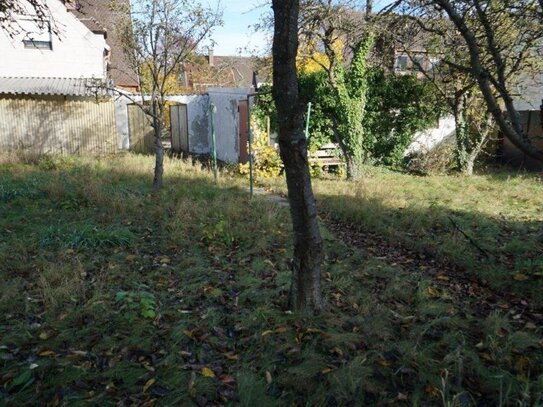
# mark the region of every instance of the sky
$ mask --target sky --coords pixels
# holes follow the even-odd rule
[[[212,37],[215,42],[214,51],[215,55],[249,55],[260,54],[267,51],[267,42],[265,33],[255,33],[251,26],[252,25],[259,22],[261,15],[269,11],[269,6],[259,6],[259,4],[265,3],[261,0],[222,0],[221,2],[224,13],[224,25],[215,29]],[[218,3],[210,0],[209,5],[215,5]]]
[[[251,26],[252,25],[259,22],[262,15],[271,11],[271,1],[261,0],[222,0],[221,3],[224,14],[224,26],[216,28],[212,37],[215,42],[214,51],[215,55],[261,55],[269,52],[271,42],[266,38],[266,34],[261,32],[255,33]],[[391,0],[374,0],[374,10],[378,11],[385,6],[391,3]],[[208,4],[215,7],[219,0],[208,0]]]

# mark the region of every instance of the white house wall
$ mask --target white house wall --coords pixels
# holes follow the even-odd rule
[[[71,13],[67,9],[60,0],[47,0],[58,35],[52,34],[52,50],[42,49],[24,49],[23,34],[16,35],[11,39],[5,31],[0,30],[0,49],[2,53],[2,59],[0,63],[0,76],[7,77],[50,77],[69,78],[90,77],[105,78],[104,51],[107,47],[104,36],[93,33]]]

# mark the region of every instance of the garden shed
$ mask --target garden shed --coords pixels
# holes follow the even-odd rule
[[[0,152],[13,152],[19,150],[34,154],[112,154],[118,151],[119,143],[116,129],[115,104],[105,90],[91,91],[88,78],[22,78],[2,77],[0,81]]]

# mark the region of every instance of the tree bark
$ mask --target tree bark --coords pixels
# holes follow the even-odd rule
[[[324,304],[321,292],[321,266],[323,255],[323,244],[318,224],[316,203],[314,198],[309,171],[307,148],[303,125],[303,109],[299,99],[296,60],[298,45],[298,24],[299,0],[273,0],[274,22],[273,57],[273,96],[277,107],[278,117],[280,155],[284,164],[286,174],[291,216],[293,224],[294,240],[294,250],[292,264],[292,279],[290,305],[294,310],[313,312],[323,309]]]
[[[161,137],[162,137],[162,123],[163,111],[160,104],[158,100],[152,100],[153,118],[154,139],[155,147],[155,163],[153,183],[153,189],[156,190],[160,189],[163,185],[164,159],[164,150]]]

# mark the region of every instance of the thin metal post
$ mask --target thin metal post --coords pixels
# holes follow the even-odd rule
[[[308,104],[307,116],[306,119],[305,136],[307,140],[309,136],[309,128],[311,112],[312,105],[310,101]]]
[[[253,182],[254,184],[253,171],[253,165],[252,142],[251,119],[251,110],[250,101],[251,95],[248,95],[247,101],[248,121],[248,139],[249,167],[250,189],[250,197],[253,197],[254,189]]]
[[[217,160],[216,141],[215,126],[214,119],[214,115],[216,111],[217,110],[215,105],[211,103],[210,108],[211,128],[211,132],[212,156],[212,162],[214,177],[214,178],[216,182],[218,176],[217,171]]]
[[[268,144],[271,144],[271,121],[270,116],[266,116],[266,124],[267,136]]]

